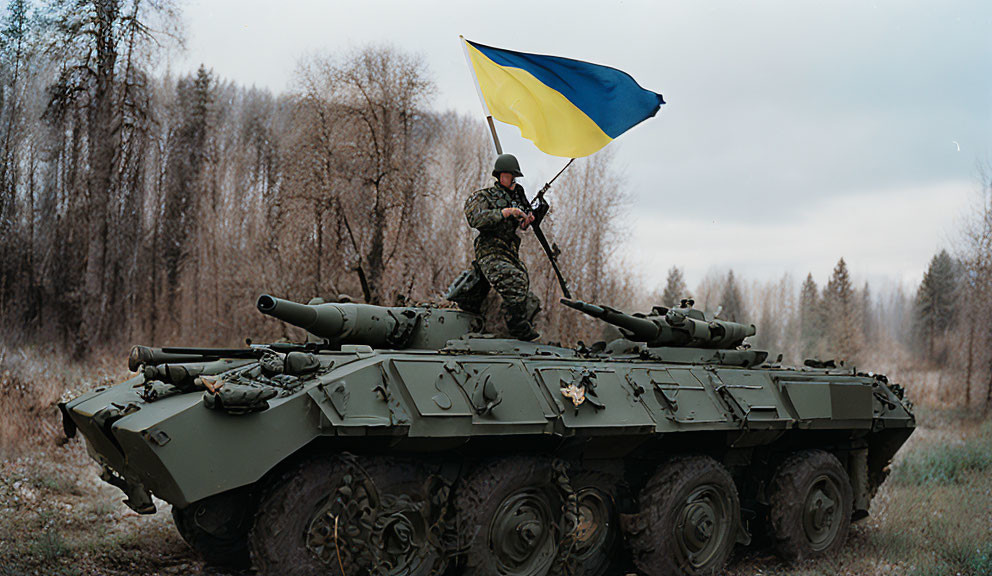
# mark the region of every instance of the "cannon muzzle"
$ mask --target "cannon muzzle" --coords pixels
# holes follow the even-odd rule
[[[264,314],[274,317],[303,329],[318,337],[337,340],[341,337],[345,327],[345,312],[340,307],[345,305],[337,304],[323,304],[313,305],[303,304],[271,296],[266,294],[259,297],[257,303],[258,310]]]

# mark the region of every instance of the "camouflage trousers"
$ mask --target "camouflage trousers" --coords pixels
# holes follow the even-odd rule
[[[502,298],[502,311],[510,334],[515,337],[527,336],[533,332],[533,319],[541,308],[539,299],[529,290],[529,276],[525,266],[519,259],[500,254],[486,254],[473,262],[473,269],[462,274],[449,290],[448,298],[467,311],[478,313],[492,286]]]

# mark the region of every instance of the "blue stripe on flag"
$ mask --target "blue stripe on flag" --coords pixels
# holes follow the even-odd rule
[[[615,138],[635,125],[655,115],[660,106],[665,103],[661,95],[643,88],[627,73],[610,67],[554,56],[531,54],[499,49],[467,41],[498,65],[517,68],[527,71],[544,84],[560,93],[590,118],[611,138]]]

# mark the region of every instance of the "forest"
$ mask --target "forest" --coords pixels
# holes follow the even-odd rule
[[[232,344],[246,337],[293,337],[287,328],[254,312],[254,299],[263,292],[303,301],[316,296],[390,305],[419,302],[442,303],[446,286],[470,263],[472,234],[461,211],[465,197],[486,184],[493,153],[482,120],[431,106],[438,89],[423,58],[395,47],[373,45],[299,60],[292,86],[282,94],[241,86],[214,75],[207,62],[191,72],[157,73],[166,54],[183,46],[178,7],[167,0],[59,1],[47,3],[13,0],[3,15],[0,43],[0,319],[4,343],[47,343],[80,359],[142,343]],[[607,151],[581,161],[556,184],[548,230],[562,251],[562,264],[579,298],[629,309],[674,305],[684,296],[723,318],[757,324],[752,344],[795,364],[807,358],[836,359],[855,366],[901,355],[915,364],[952,369],[962,384],[960,403],[989,410],[992,400],[992,181],[987,171],[976,176],[976,209],[956,236],[957,243],[935,254],[918,288],[877,293],[851,277],[841,254],[830,279],[820,287],[813,277],[745,280],[730,270],[713,270],[695,287],[687,285],[678,262],[672,262],[666,286],[645,286],[624,262],[625,218],[632,208],[623,175]],[[535,290],[545,304],[538,322],[546,341],[591,341],[604,337],[597,323],[556,306],[558,286],[536,242],[527,237],[523,247]],[[490,305],[491,330],[501,329]]]

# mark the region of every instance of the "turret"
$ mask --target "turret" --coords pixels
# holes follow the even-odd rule
[[[669,309],[660,307],[654,308],[651,314],[628,314],[607,306],[591,304],[562,298],[562,303],[569,307],[618,327],[625,338],[635,341],[644,342],[650,347],[687,347],[717,349],[732,349],[740,346],[746,337],[753,336],[756,332],[754,325],[748,325],[722,320],[706,320],[702,312],[692,308],[688,303],[682,307]]]
[[[401,349],[406,348],[435,350],[443,348],[448,341],[480,329],[482,319],[477,315],[461,311],[418,307],[388,307],[366,304],[344,303],[302,304],[262,294],[256,303],[259,311],[299,327],[331,344],[360,344],[378,348]]]

